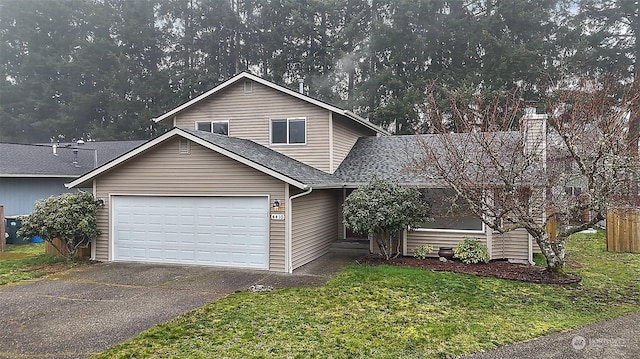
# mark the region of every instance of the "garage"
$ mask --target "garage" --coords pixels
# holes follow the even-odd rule
[[[268,215],[269,201],[267,196],[228,197],[176,196],[127,196],[111,196],[112,210],[112,231],[113,235],[112,260],[117,261],[208,265],[240,268],[269,269],[269,220]]]

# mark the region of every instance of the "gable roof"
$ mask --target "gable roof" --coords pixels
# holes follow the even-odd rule
[[[74,178],[115,158],[146,141],[106,141],[104,142],[87,142],[82,145],[70,144],[61,144],[54,150],[51,145],[0,143],[0,177],[38,177],[49,178],[53,177],[64,178]],[[77,148],[77,153],[73,152]]]
[[[174,128],[168,132],[121,156],[87,173],[66,185],[69,188],[78,186],[132,158],[133,158],[163,142],[176,136],[180,136],[262,172],[299,188],[306,189],[311,185],[315,187],[318,185],[328,188],[340,186],[340,180],[336,177],[249,140],[206,132],[179,128]]]
[[[158,117],[153,119],[156,123],[168,119],[172,117],[201,101],[217,93],[238,81],[247,79],[258,83],[296,98],[320,107],[329,111],[340,114],[353,121],[382,134],[389,135],[390,133],[348,110],[341,109],[337,107],[287,88],[246,72],[241,72],[233,77],[210,90],[191,100],[169,111]]]

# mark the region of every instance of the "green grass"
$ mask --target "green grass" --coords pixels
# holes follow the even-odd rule
[[[7,252],[0,252],[0,285],[36,278],[51,273],[47,270],[46,266],[66,261],[63,257],[58,257],[53,255],[45,254],[44,243],[31,243],[29,244],[17,245],[7,244]]]
[[[239,292],[148,330],[136,337],[93,358],[349,358],[445,358],[485,350],[633,312],[640,311],[640,255],[609,253],[605,252],[603,234],[592,236],[575,236],[567,244],[569,270],[584,277],[583,283],[570,286],[541,285],[452,273],[440,273],[412,268],[351,266],[321,287],[285,289],[266,293]]]

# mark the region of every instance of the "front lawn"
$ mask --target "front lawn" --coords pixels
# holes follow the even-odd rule
[[[382,266],[377,267],[351,266],[321,287],[287,289],[264,293],[237,293],[181,316],[170,322],[153,327],[140,335],[93,358],[310,358],[446,358],[479,351],[618,316],[640,310],[640,255],[606,253],[602,232],[591,236],[577,235],[567,243],[569,270],[583,277],[583,283],[568,286],[544,285],[409,268]]]
[[[65,258],[49,254],[45,254],[44,243],[31,243],[29,244],[15,245],[7,244],[7,251],[0,253],[0,285],[36,278],[51,273],[53,269],[58,269],[66,267]]]

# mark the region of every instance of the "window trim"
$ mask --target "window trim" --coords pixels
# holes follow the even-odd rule
[[[424,228],[420,227],[416,228],[411,228],[412,231],[427,232],[453,233],[470,234],[485,234],[487,229],[486,225],[482,218],[478,218],[481,224],[481,229],[462,229],[440,228]],[[420,189],[422,193],[422,190],[445,189],[447,188],[435,188],[425,187]]]
[[[486,233],[486,224],[481,220],[482,229],[480,230],[450,229],[446,229],[424,228],[411,228],[412,231],[431,232],[454,233],[459,233],[478,234],[482,234]]]
[[[197,130],[198,130],[198,124],[201,123],[210,123],[212,131],[209,133],[216,133],[214,132],[213,131],[213,124],[216,123],[226,123],[227,127],[227,132],[226,136],[229,136],[230,132],[230,120],[213,120],[209,121],[194,121],[194,129]]]
[[[292,117],[290,118],[271,118],[269,121],[269,144],[275,146],[299,146],[307,144],[307,132],[308,128],[307,123],[307,117]],[[304,121],[304,142],[298,143],[289,143],[289,137],[290,121],[300,121],[300,120]],[[286,137],[287,143],[273,143],[273,120],[278,121],[286,121]]]

